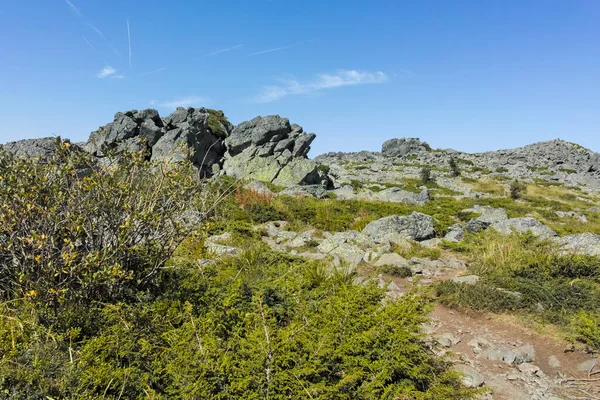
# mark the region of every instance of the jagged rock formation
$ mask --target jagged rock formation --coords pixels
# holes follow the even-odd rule
[[[27,139],[14,142],[10,142],[0,146],[2,148],[8,152],[12,153],[18,157],[36,158],[45,159],[52,157],[56,151],[56,142],[57,138],[51,137],[45,137],[47,138],[31,139]],[[83,151],[80,147],[75,144],[71,144],[71,149],[77,151]],[[70,143],[67,139],[64,141]]]
[[[249,177],[283,186],[289,186],[299,184],[319,184],[322,180],[316,164],[306,158],[315,135],[305,133],[299,125],[290,125],[289,119],[276,116],[257,117],[249,121],[244,122],[234,128],[230,136],[224,141],[228,151],[225,155],[223,169],[226,174],[238,178],[244,178]]]
[[[398,139],[390,139],[383,143],[382,148],[382,154],[386,156],[397,157],[402,157],[420,152],[431,151],[430,146],[425,142],[420,141],[418,138],[402,138]]]
[[[161,119],[157,110],[149,109],[140,111],[136,110],[115,114],[114,121],[100,128],[91,134],[85,148],[89,153],[102,158],[107,150],[130,151],[149,150],[152,160],[165,161],[180,161],[184,159],[189,159],[204,172],[208,174],[215,164],[219,164],[225,150],[222,140],[232,131],[233,127],[224,116],[222,112],[203,108],[191,108],[185,109],[180,107],[165,119]]]

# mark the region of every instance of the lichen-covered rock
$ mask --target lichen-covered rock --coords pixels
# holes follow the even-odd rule
[[[382,201],[393,202],[400,202],[409,204],[420,205],[430,201],[430,194],[428,189],[424,188],[421,193],[416,193],[408,191],[395,187],[391,187],[374,194],[374,199]]]
[[[426,143],[421,141],[417,138],[397,138],[385,141],[382,146],[382,154],[388,156],[401,157],[412,154],[420,152],[425,152],[431,150],[430,146]]]
[[[535,219],[530,217],[524,218],[513,218],[497,222],[491,225],[492,228],[503,234],[509,234],[512,232],[524,233],[529,232],[534,235],[544,238],[553,237],[557,235],[555,232],[545,225]]]
[[[556,238],[557,242],[562,245],[564,249],[570,250],[581,254],[585,254],[595,256],[600,256],[600,235],[588,232],[587,233],[575,234],[564,236],[565,237]]]
[[[457,243],[461,241],[464,237],[465,233],[465,231],[462,225],[460,224],[456,224],[449,227],[447,233],[444,238],[444,240]]]
[[[393,216],[385,217],[370,223],[364,228],[362,232],[373,240],[380,243],[387,241],[392,236],[400,234],[414,240],[425,240],[434,236],[434,222],[431,216],[416,212],[412,212],[409,216]]]
[[[114,120],[91,134],[89,139],[85,146],[85,150],[97,157],[104,157],[107,150],[126,151],[137,151],[144,150],[149,152],[152,160],[166,162],[177,162],[190,159],[205,175],[210,175],[220,163],[225,150],[222,141],[234,127],[226,119],[222,112],[203,108],[180,108],[162,120],[157,110],[149,109],[139,111],[135,110],[115,114]]]
[[[238,178],[244,178],[249,177],[287,187],[300,184],[315,184],[322,183],[324,177],[320,174],[316,163],[306,158],[315,135],[305,133],[300,126],[290,124],[289,119],[276,116],[257,117],[249,121],[244,122],[234,128],[230,136],[224,141],[227,148],[223,168],[226,174]]]

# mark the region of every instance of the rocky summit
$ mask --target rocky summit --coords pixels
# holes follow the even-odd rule
[[[343,364],[352,379],[368,379],[374,370],[398,364],[387,385],[398,389],[394,396],[421,398],[404,393],[411,372],[404,371],[411,364],[441,377],[449,367],[460,376],[446,385],[450,398],[558,399],[581,398],[578,390],[600,395],[592,375],[597,373],[596,360],[586,353],[600,350],[600,287],[600,154],[558,139],[514,149],[471,154],[450,149],[436,149],[417,138],[396,138],[384,141],[380,152],[326,153],[312,160],[307,157],[316,135],[278,115],[260,116],[234,126],[221,111],[202,108],[179,108],[164,118],[154,109],[120,112],[81,144],[47,138],[7,143],[0,152],[0,285],[0,294],[17,293],[11,302],[26,301],[19,318],[32,318],[31,303],[47,317],[66,315],[65,321],[100,321],[83,336],[22,334],[24,327],[39,325],[37,317],[25,326],[6,309],[10,340],[0,342],[0,354],[12,363],[0,363],[0,399],[4,375],[16,377],[13,366],[36,357],[59,357],[48,373],[48,381],[68,382],[61,392],[88,393],[90,383],[78,377],[97,376],[94,362],[103,366],[91,398],[102,397],[114,385],[113,398],[143,398],[137,383],[166,373],[171,375],[168,392],[189,397],[180,382],[207,382],[212,394],[247,384],[227,384],[236,374],[214,383],[199,372],[186,372],[189,365],[201,365],[214,376],[213,363],[241,365],[255,359],[257,368],[240,373],[243,377],[274,373],[280,383],[302,381],[297,390],[301,399],[324,371],[337,371]],[[124,350],[140,369],[137,380],[122,397],[123,383],[112,385]],[[521,320],[540,322],[569,337],[569,343],[519,325]],[[337,372],[322,378],[337,389],[346,377]],[[48,338],[39,355],[39,343],[13,344],[24,338]],[[88,307],[90,300],[107,307],[101,314]],[[168,163],[175,173],[165,174],[155,163]],[[313,357],[311,361],[288,375],[286,370]],[[151,366],[136,354],[156,356]],[[153,383],[159,392],[164,384],[162,378]],[[334,344],[342,331],[348,337]],[[244,352],[227,352],[232,348],[246,348]],[[360,343],[360,353],[348,343]],[[231,395],[235,398],[249,398],[255,395]],[[266,366],[274,356],[273,370]]]

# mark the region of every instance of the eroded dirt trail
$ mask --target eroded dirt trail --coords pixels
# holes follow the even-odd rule
[[[569,381],[569,379],[590,379],[599,378],[600,365],[595,366],[597,360],[582,351],[571,351],[571,345],[566,341],[542,334],[520,325],[511,317],[487,313],[452,310],[437,304],[431,315],[431,322],[426,328],[437,344],[436,349],[441,353],[448,351],[452,353],[455,360],[468,367],[460,367],[472,381],[482,380],[493,392],[487,398],[507,400],[534,399],[593,399],[600,398],[600,382],[590,381]]]

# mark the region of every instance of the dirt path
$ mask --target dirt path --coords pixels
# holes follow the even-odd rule
[[[600,382],[563,382],[568,378],[589,379],[588,372],[600,371],[600,365],[592,368],[597,359],[581,351],[566,351],[572,348],[568,342],[538,333],[519,324],[509,317],[487,313],[473,312],[458,312],[437,304],[431,316],[430,333],[438,342],[438,346],[453,353],[456,360],[477,370],[482,376],[486,386],[494,391],[488,398],[507,400],[534,399],[594,399],[600,397]],[[526,352],[533,348],[533,354],[522,363],[518,359],[524,348]],[[517,359],[511,362],[514,354],[517,354]],[[591,378],[600,377],[592,374]],[[505,356],[503,361],[500,356]]]

